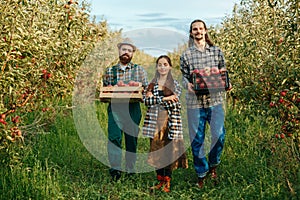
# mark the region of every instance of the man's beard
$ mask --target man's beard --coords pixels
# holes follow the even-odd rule
[[[198,34],[195,36],[194,37],[195,40],[199,41],[204,39],[205,41],[205,34]],[[196,37],[197,35],[198,37]],[[199,36],[200,36],[201,37],[199,37]]]
[[[132,57],[129,55],[125,53],[126,54],[124,54],[120,56],[119,57],[121,63],[125,65],[129,63],[131,61]]]

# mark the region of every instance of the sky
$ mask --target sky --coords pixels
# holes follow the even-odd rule
[[[95,16],[97,21],[106,20],[110,29],[114,31],[122,29],[123,37],[127,37],[131,39],[138,48],[154,56],[172,51],[181,44],[187,41],[190,23],[195,19],[201,19],[205,21],[208,27],[220,24],[225,17],[231,14],[235,3],[239,4],[241,0],[156,0],[88,0],[91,6],[91,17]]]

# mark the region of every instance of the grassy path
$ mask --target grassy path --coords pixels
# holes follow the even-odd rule
[[[123,178],[117,182],[111,182],[108,173],[108,168],[92,156],[82,144],[77,134],[72,120],[71,113],[59,116],[54,124],[49,128],[49,132],[39,132],[23,150],[22,165],[17,165],[13,168],[0,167],[0,199],[145,199],[252,199],[298,199],[291,192],[285,179],[292,175],[283,176],[286,172],[278,163],[274,163],[275,157],[270,140],[275,131],[259,118],[249,117],[232,109],[227,110],[226,124],[227,132],[225,149],[219,169],[219,184],[215,186],[209,178],[206,182],[205,186],[201,191],[195,187],[196,177],[193,167],[190,149],[188,151],[190,169],[179,169],[174,172],[172,183],[172,192],[168,194],[158,192],[151,194],[148,189],[155,181],[155,172],[139,174],[130,179]],[[140,140],[140,146],[148,145],[148,140]],[[293,184],[293,190],[299,194],[299,186]],[[291,182],[299,180],[296,176]]]

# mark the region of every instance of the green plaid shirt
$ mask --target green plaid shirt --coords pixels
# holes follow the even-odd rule
[[[180,69],[182,73],[183,77],[183,87],[187,90],[187,85],[191,79],[191,74],[194,69],[203,69],[206,67],[212,67],[225,68],[225,62],[223,53],[219,47],[215,46],[209,46],[207,43],[204,52],[199,51],[195,46],[190,47],[184,51],[180,58]],[[197,96],[193,93],[187,92],[186,96],[187,108],[205,108],[217,105],[223,102],[222,92],[207,94],[209,95],[201,95]]]
[[[103,85],[105,86],[112,85],[116,85],[118,81],[122,80],[126,85],[130,80],[132,80],[137,82],[141,82],[143,87],[145,88],[148,84],[147,74],[145,70],[140,66],[132,63],[129,63],[124,70],[120,67],[120,64],[107,68],[104,75],[103,80]]]

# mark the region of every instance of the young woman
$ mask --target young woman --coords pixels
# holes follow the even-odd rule
[[[164,192],[170,192],[170,183],[173,170],[180,167],[184,169],[188,167],[185,151],[182,131],[181,106],[179,99],[181,92],[181,88],[178,82],[173,79],[171,72],[172,65],[169,56],[163,55],[156,60],[156,72],[155,76],[147,88],[144,100],[145,104],[148,108],[144,122],[143,131],[143,135],[150,138],[150,151],[148,157],[148,163],[156,169],[158,184],[150,188],[151,190],[160,189],[162,188]]]

